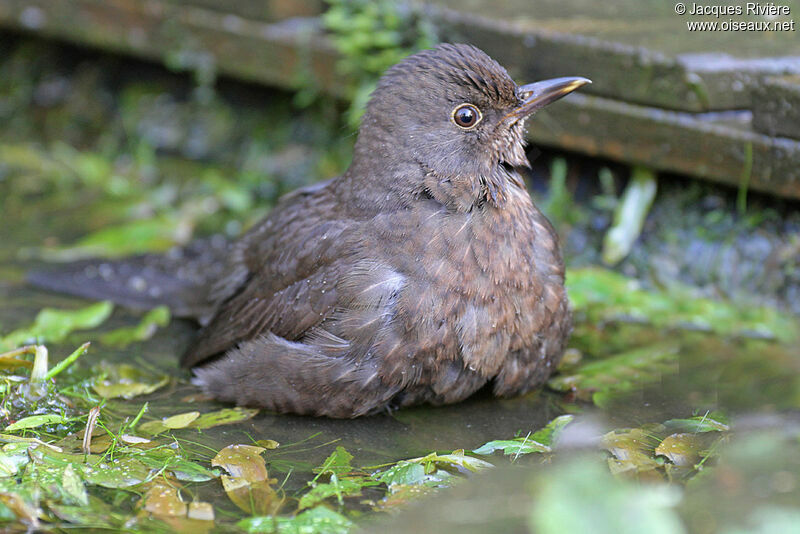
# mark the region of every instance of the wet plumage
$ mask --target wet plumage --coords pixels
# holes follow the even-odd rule
[[[214,267],[174,290],[165,287],[152,302],[180,303],[183,314],[197,318],[204,326],[181,360],[185,366],[195,366],[196,383],[219,400],[302,414],[353,417],[416,403],[442,404],[460,401],[488,384],[497,396],[520,395],[542,384],[561,357],[571,324],[564,284],[564,270],[556,236],[546,218],[534,206],[517,169],[528,164],[523,148],[523,114],[517,113],[529,97],[498,64],[473,46],[442,45],[419,53],[390,68],[380,82],[365,113],[350,168],[338,178],[293,192],[282,199],[267,217],[214,259]],[[478,121],[467,129],[456,122],[455,108],[466,103],[478,110]],[[156,266],[147,280],[168,269]],[[474,119],[471,109],[462,122]]]

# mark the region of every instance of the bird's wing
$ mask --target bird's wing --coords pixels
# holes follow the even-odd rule
[[[183,356],[182,363],[185,367],[195,365],[238,344],[266,332],[271,332],[288,340],[296,340],[330,314],[337,299],[336,284],[344,262],[348,261],[344,234],[353,227],[352,222],[339,218],[330,193],[324,186],[291,194],[277,206],[271,215],[242,238],[236,245],[238,258],[228,277],[222,277],[214,290],[223,295],[213,315]]]

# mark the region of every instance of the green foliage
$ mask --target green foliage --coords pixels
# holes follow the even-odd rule
[[[249,533],[302,534],[347,534],[354,526],[353,522],[344,516],[322,506],[319,506],[299,513],[296,517],[255,517],[242,520],[237,523],[238,527]]]
[[[607,265],[615,265],[627,256],[641,233],[645,220],[655,198],[657,183],[655,173],[648,169],[638,167],[633,170],[631,178],[619,202],[615,208],[613,225],[607,232],[603,243],[602,258]]]
[[[438,40],[435,27],[419,8],[408,3],[385,0],[328,0],[329,8],[323,16],[323,23],[341,57],[336,67],[349,83],[347,91],[351,102],[347,115],[347,121],[351,128],[357,128],[369,97],[379,77],[385,70],[413,52],[433,46]]]
[[[92,388],[103,398],[129,398],[154,392],[169,382],[169,376],[161,374],[155,374],[129,364],[114,364],[103,362],[94,368],[94,377],[92,381]]]
[[[602,407],[610,400],[622,394],[660,380],[663,374],[674,374],[677,369],[679,350],[677,345],[666,343],[637,348],[606,358],[581,364],[575,370],[565,370],[548,382],[548,386],[558,391],[575,393],[579,399],[590,400]]]
[[[581,212],[575,204],[572,194],[567,185],[568,165],[566,158],[558,157],[552,160],[550,171],[550,179],[548,195],[541,208],[557,229],[566,224],[573,224],[577,222],[580,217]]]
[[[158,328],[168,325],[171,317],[169,308],[165,306],[159,306],[149,311],[143,316],[138,325],[128,327],[124,327],[102,334],[99,338],[103,344],[115,347],[122,348],[126,347],[134,342],[144,341],[152,337]]]
[[[10,350],[25,343],[34,342],[61,342],[71,333],[78,330],[92,329],[103,323],[110,315],[113,310],[113,304],[109,302],[99,302],[78,310],[59,310],[48,308],[42,309],[38,314],[33,324],[27,327],[16,330],[0,338],[0,350]]]
[[[599,324],[617,321],[647,323],[659,329],[683,329],[707,331],[726,336],[761,337],[780,340],[788,343],[797,339],[799,326],[796,320],[771,308],[735,306],[728,302],[695,297],[688,288],[673,288],[669,291],[643,289],[637,281],[612,271],[599,268],[583,268],[568,271],[566,282],[572,306],[588,323]]]
[[[503,450],[504,455],[513,455],[516,457],[523,454],[552,452],[553,448],[557,441],[559,436],[563,430],[573,419],[573,415],[564,415],[556,418],[543,428],[531,434],[511,440],[493,440],[472,451],[474,454],[487,455],[499,450]]]

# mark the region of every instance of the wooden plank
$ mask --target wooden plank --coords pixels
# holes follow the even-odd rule
[[[625,162],[641,164],[661,170],[696,176],[735,187],[743,186],[755,190],[800,199],[800,141],[786,138],[772,137],[752,131],[749,126],[750,112],[727,114],[692,114],[629,104],[599,97],[574,94],[541,111],[529,121],[528,134],[534,142]]]
[[[602,3],[591,0],[512,0],[504,2],[490,2],[483,0],[427,0],[447,40],[461,40],[475,43],[523,78],[538,78],[582,74],[595,82],[586,92],[634,103],[686,111],[702,111],[752,108],[752,91],[757,89],[764,76],[800,74],[800,30],[775,32],[687,31],[687,20],[726,22],[729,18],[679,16],[674,13],[674,2],[645,2],[641,0],[608,0]],[[800,0],[788,0],[780,3],[790,7],[792,15],[785,17],[731,17],[736,20],[784,20],[789,22],[800,13]]]
[[[310,17],[320,15],[324,8],[324,0],[188,0],[164,0],[170,3],[180,6],[189,6],[200,7],[226,14],[230,14],[249,19],[265,22],[276,22],[295,17]]]
[[[340,95],[343,81],[335,72],[336,54],[314,21],[289,21],[272,24],[243,18],[192,5],[176,3],[171,0],[0,0],[0,25],[26,29],[46,35],[162,61],[173,68],[225,74],[252,81],[292,88],[300,78],[314,80],[322,89]],[[529,137],[535,142],[632,163],[639,163],[655,169],[693,175],[737,187],[741,185],[782,196],[800,198],[800,141],[752,132],[749,111],[730,114],[694,114],[625,103],[601,97],[575,94],[543,111],[530,121]],[[498,48],[495,29],[475,25],[471,30],[471,40],[484,47],[482,31],[488,32],[485,39],[494,39],[496,49],[485,47],[501,60],[518,57],[511,71],[525,71],[530,75],[516,78],[522,82],[546,76],[545,71],[527,50],[533,48],[539,54],[579,48],[582,43],[556,36],[527,43],[522,35]],[[672,62],[649,56],[652,81],[641,70],[631,69],[630,86],[652,87],[681,75]],[[595,54],[584,71],[578,64],[569,64],[564,73],[595,75],[629,52],[595,47]],[[559,67],[552,58],[542,60],[544,64]]]
[[[785,136],[800,139],[800,76],[768,78],[754,95],[754,107],[753,126],[757,131],[774,136]]]
[[[318,85],[335,94],[340,87],[335,81],[335,53],[331,45],[318,34],[317,21],[296,19],[274,24],[251,20],[192,5],[159,0],[0,0],[0,25],[31,31],[44,35],[160,61],[174,69],[196,71],[203,75],[211,76],[220,73],[246,80],[289,87],[296,86],[302,77],[312,76]]]

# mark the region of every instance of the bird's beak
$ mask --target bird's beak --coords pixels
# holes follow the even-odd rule
[[[565,77],[541,81],[519,87],[518,92],[523,101],[522,105],[512,111],[506,115],[505,119],[514,122],[526,117],[535,111],[563,97],[581,87],[592,82],[591,80],[581,77]]]

